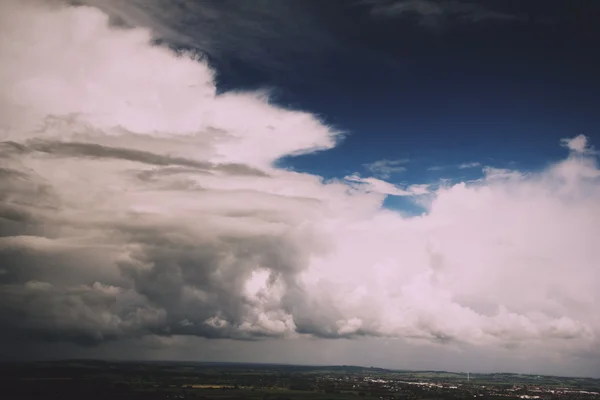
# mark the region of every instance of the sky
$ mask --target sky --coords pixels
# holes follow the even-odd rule
[[[600,376],[600,170],[598,166],[600,83],[598,4],[592,1],[342,0],[253,1],[213,0],[3,0],[0,4],[0,320],[0,359],[7,360],[74,358],[141,359],[371,365],[389,368]]]

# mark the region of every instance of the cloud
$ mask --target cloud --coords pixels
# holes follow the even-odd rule
[[[508,169],[491,167],[484,167],[483,172],[487,180],[502,179],[520,179],[523,175],[518,171]]]
[[[390,160],[386,159],[382,159],[372,163],[364,164],[364,166],[368,171],[381,177],[382,178],[389,178],[392,174],[400,172],[406,171],[406,167],[402,166],[409,161],[405,159]]]
[[[202,53],[222,68],[233,69],[235,62],[244,62],[260,70],[285,71],[289,69],[289,60],[308,64],[336,50],[337,44],[333,36],[328,31],[328,27],[318,21],[312,12],[310,4],[301,1],[292,3],[269,0],[258,0],[251,3],[226,1],[218,2],[187,0],[79,0],[79,2],[100,8],[110,16],[112,22],[121,26],[150,28],[154,39],[172,46],[188,48]],[[294,20],[294,24],[289,24],[289,20]]]
[[[427,170],[432,171],[441,171],[447,168],[447,166],[430,166],[432,167],[428,167]]]
[[[332,148],[340,135],[313,115],[276,106],[262,93],[242,92],[216,94],[213,70],[200,58],[152,45],[152,35],[146,29],[124,29],[110,25],[108,17],[96,8],[4,0],[0,14],[0,222],[0,318],[4,347],[23,341],[57,341],[91,345],[112,341],[143,340],[175,347],[179,341],[156,338],[192,337],[240,339],[326,337],[389,337],[447,346],[475,345],[485,349],[524,347],[574,356],[597,348],[600,325],[596,310],[600,306],[597,239],[600,235],[600,174],[594,157],[580,139],[563,142],[572,150],[565,159],[537,173],[489,170],[480,181],[432,188],[421,184],[402,188],[376,178],[352,175],[342,180],[325,181],[322,177],[275,168],[280,157]],[[387,195],[419,197],[422,193],[430,197],[426,214],[408,219],[381,206]]]
[[[446,170],[450,168],[467,169],[481,167],[481,163],[477,162],[465,162],[467,163],[463,163],[456,165],[438,165],[432,166],[427,168],[427,170],[432,171],[441,171]]]
[[[438,27],[442,24],[451,23],[471,23],[516,21],[523,20],[524,16],[498,10],[488,6],[484,3],[480,4],[461,0],[373,0],[364,2],[371,5],[371,14],[377,18],[393,18],[416,17],[423,26]]]
[[[396,185],[390,183],[373,177],[363,178],[356,174],[352,174],[343,178],[352,185],[352,187],[371,193],[377,193],[396,196],[409,196],[429,193],[427,189],[428,185],[424,184],[411,185],[404,190]]]
[[[477,162],[470,162],[468,163],[463,163],[458,166],[459,169],[465,169],[476,168],[481,166],[481,163]]]
[[[594,153],[594,149],[588,144],[588,139],[585,135],[581,134],[575,137],[563,139],[561,140],[561,144],[572,152],[576,154],[590,154]]]

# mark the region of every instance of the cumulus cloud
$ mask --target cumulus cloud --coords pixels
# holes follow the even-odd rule
[[[392,174],[400,172],[406,171],[404,164],[408,163],[409,160],[405,159],[399,159],[393,160],[384,159],[363,165],[367,170],[376,175],[384,179],[389,178]]]
[[[585,135],[581,134],[577,136],[572,138],[566,138],[561,140],[562,145],[567,148],[572,152],[576,154],[590,154],[594,152],[594,149],[588,144],[588,139]]]
[[[251,340],[266,337],[399,337],[444,344],[468,343],[484,346],[532,345],[574,353],[597,348],[600,329],[597,261],[600,256],[600,174],[593,154],[586,153],[587,139],[565,141],[571,153],[563,160],[534,175],[488,169],[480,181],[443,186],[434,192],[426,184],[402,188],[376,178],[353,175],[335,181],[273,167],[280,157],[332,148],[339,134],[310,114],[276,107],[261,93],[216,93],[213,71],[200,58],[152,45],[151,34],[145,29],[124,29],[110,25],[107,15],[95,8],[43,2],[4,0],[0,16],[0,223],[0,317],[4,336],[93,344],[109,340],[144,338],[154,343],[177,343],[159,338],[189,336]],[[416,196],[430,195],[427,214],[409,219],[381,207],[386,195]]]

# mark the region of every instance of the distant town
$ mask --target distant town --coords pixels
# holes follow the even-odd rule
[[[82,360],[1,364],[0,369],[0,385],[5,399],[82,399],[86,400],[105,399],[213,399],[218,400],[253,399],[261,400],[344,399],[406,400],[431,399],[600,399],[600,379],[527,375],[505,373],[483,374],[430,371],[403,371],[350,366],[305,366],[258,364],[173,362],[125,362]]]

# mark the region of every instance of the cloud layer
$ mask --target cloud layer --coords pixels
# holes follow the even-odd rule
[[[487,168],[481,181],[442,187],[433,192],[425,185],[414,185],[405,190],[377,178],[354,175],[338,181],[275,168],[272,163],[281,157],[334,147],[340,135],[310,114],[276,107],[263,93],[216,93],[213,71],[200,58],[151,45],[150,31],[110,27],[108,17],[96,8],[11,0],[2,2],[0,17],[0,264],[0,319],[5,335],[92,344],[108,340],[177,335],[245,339],[309,336],[331,338],[365,336],[405,338],[452,345],[509,346],[534,345],[575,353],[598,348],[599,305],[600,170],[584,136],[563,142],[570,154],[545,170],[530,174]],[[405,218],[381,207],[387,194],[419,196],[429,211],[421,217]]]

